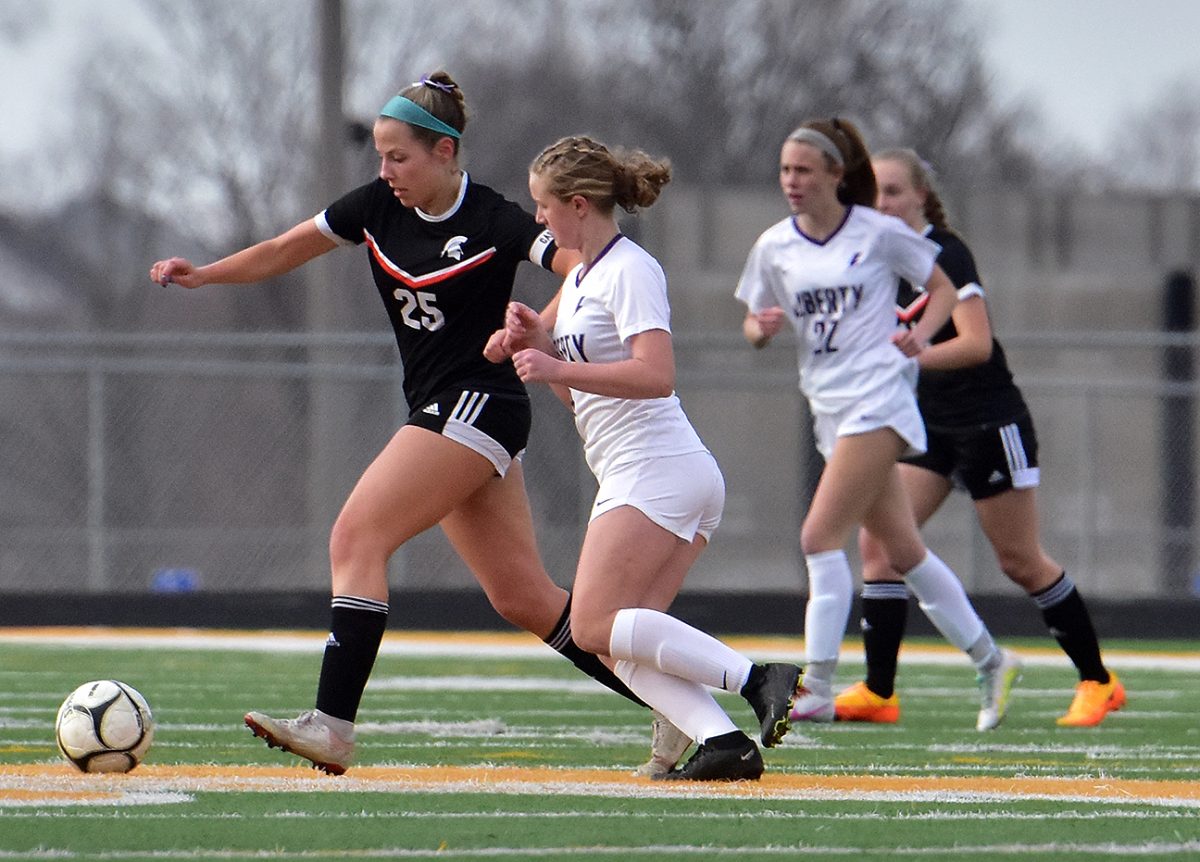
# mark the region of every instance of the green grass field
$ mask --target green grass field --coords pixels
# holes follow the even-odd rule
[[[570,665],[527,636],[389,634],[362,707],[357,765],[341,778],[320,775],[253,738],[240,719],[248,708],[289,715],[311,706],[324,633],[0,630],[0,859],[624,859],[927,859],[950,860],[1143,859],[1200,857],[1200,644],[1109,643],[1106,653],[1128,688],[1129,705],[1096,729],[1063,729],[1053,723],[1070,700],[1074,674],[1044,642],[1012,643],[1028,662],[1011,713],[996,732],[977,733],[972,669],[962,656],[927,643],[907,646],[899,681],[903,712],[900,725],[801,725],[765,756],[768,772],[762,782],[732,785],[665,784],[629,775],[648,753],[649,715],[579,676]],[[157,738],[144,764],[126,776],[83,776],[61,760],[53,744],[53,719],[60,701],[78,684],[94,678],[118,678],[142,690],[156,712]],[[754,658],[798,658],[798,640],[729,639]],[[731,715],[749,730],[754,719],[740,698],[720,695]],[[861,673],[860,658],[848,652],[838,679],[847,685]]]

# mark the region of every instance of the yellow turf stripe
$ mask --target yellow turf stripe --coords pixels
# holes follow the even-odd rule
[[[768,772],[761,781],[733,783],[656,782],[621,771],[540,768],[512,766],[355,767],[344,777],[327,776],[299,767],[171,765],[143,765],[128,775],[82,775],[65,764],[0,765],[0,800],[42,795],[50,805],[54,796],[172,790],[241,792],[426,791],[470,792],[503,789],[509,792],[586,792],[586,788],[627,791],[633,797],[653,788],[656,795],[723,795],[766,799],[801,794],[816,794],[844,798],[866,793],[894,794],[899,797],[944,794],[977,794],[1016,797],[1069,797],[1128,803],[1200,802],[1200,782],[1102,779],[841,775],[810,775]]]

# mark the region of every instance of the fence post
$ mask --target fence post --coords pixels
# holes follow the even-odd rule
[[[1162,494],[1161,510],[1163,531],[1160,552],[1160,577],[1163,594],[1170,596],[1187,595],[1194,564],[1193,532],[1194,518],[1195,442],[1192,396],[1189,388],[1194,376],[1194,351],[1190,344],[1169,343],[1164,347],[1162,373],[1166,386],[1161,408]],[[1169,275],[1164,286],[1163,307],[1163,330],[1168,333],[1189,333],[1194,330],[1195,306],[1195,282],[1190,272],[1176,271]]]
[[[88,457],[87,498],[86,508],[88,557],[87,590],[94,593],[102,592],[108,588],[107,555],[108,538],[106,528],[105,505],[107,480],[105,418],[105,385],[104,372],[93,367],[87,372],[87,407],[88,411],[87,436]]]

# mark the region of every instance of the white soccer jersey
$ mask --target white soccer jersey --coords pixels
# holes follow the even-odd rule
[[[657,261],[634,242],[620,235],[585,271],[582,263],[568,274],[563,284],[553,336],[560,354],[566,361],[604,363],[629,359],[632,355],[629,341],[633,335],[657,329],[670,333],[670,316],[665,275]],[[576,427],[584,443],[587,464],[599,479],[611,467],[643,459],[708,451],[687,419],[677,395],[650,399],[624,399],[571,389]]]
[[[898,219],[865,207],[851,206],[841,226],[823,243],[804,235],[791,217],[772,226],[759,237],[750,253],[735,294],[754,313],[776,305],[786,310],[798,335],[800,386],[815,411],[834,412],[847,408],[915,362],[889,341],[896,328],[895,297],[900,278],[919,284],[927,283],[940,247],[915,232]]]

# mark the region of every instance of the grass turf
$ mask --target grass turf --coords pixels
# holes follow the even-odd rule
[[[989,734],[974,731],[975,696],[970,664],[946,651],[909,649],[900,666],[901,721],[898,725],[797,725],[781,747],[765,752],[768,773],[761,785],[669,787],[627,776],[645,758],[650,725],[646,713],[584,680],[565,662],[526,638],[499,639],[485,647],[442,637],[405,640],[399,653],[384,647],[361,710],[357,768],[341,778],[318,776],[293,757],[266,748],[240,724],[247,708],[289,715],[311,706],[323,637],[312,632],[287,642],[253,637],[215,649],[202,637],[167,634],[149,646],[137,634],[71,641],[48,634],[0,643],[0,859],[326,859],[393,858],[639,859],[828,857],[946,859],[1200,858],[1200,729],[1200,658],[1193,643],[1109,644],[1108,654],[1129,690],[1130,704],[1096,729],[1064,729],[1053,724],[1070,700],[1074,674],[1042,644],[1015,644],[1029,662],[1005,724]],[[127,776],[83,776],[70,770],[53,749],[53,716],[63,697],[82,681],[104,677],[119,678],[142,690],[156,712],[157,736],[145,765]],[[748,707],[735,696],[719,695],[731,715],[748,730],[754,723]],[[781,642],[735,641],[754,657],[777,657]],[[839,678],[855,679],[860,663],[847,658]]]

